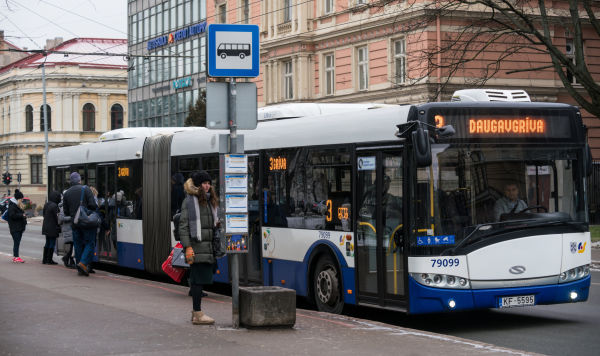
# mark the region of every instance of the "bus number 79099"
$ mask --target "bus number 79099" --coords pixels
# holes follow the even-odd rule
[[[460,262],[458,258],[440,258],[436,259],[433,259],[429,260],[432,262],[432,267],[455,267],[459,266],[459,262]]]

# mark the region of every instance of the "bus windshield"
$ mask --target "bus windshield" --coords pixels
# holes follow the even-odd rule
[[[433,157],[432,167],[418,169],[415,196],[417,230],[411,248],[415,254],[459,253],[473,244],[494,236],[502,236],[506,233],[534,234],[533,229],[552,229],[556,232],[556,226],[565,226],[578,230],[587,223],[582,178],[577,158],[578,149],[546,146],[535,148],[517,145],[494,147],[479,145],[434,145],[432,149]]]

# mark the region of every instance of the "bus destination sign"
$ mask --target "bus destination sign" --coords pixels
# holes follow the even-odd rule
[[[463,112],[453,111],[455,112],[437,113],[433,115],[433,121],[437,127],[441,127],[445,125],[452,125],[457,133],[449,139],[464,138],[532,138],[559,139],[570,138],[572,134],[571,126],[572,118],[568,115],[556,113],[549,115],[544,115],[537,113],[516,113],[512,114],[492,113],[483,113]]]

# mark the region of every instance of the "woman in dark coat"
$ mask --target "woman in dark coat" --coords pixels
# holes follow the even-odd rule
[[[49,194],[48,200],[44,206],[43,211],[43,218],[42,233],[46,238],[46,242],[44,246],[43,258],[42,263],[51,265],[58,264],[52,259],[57,237],[58,237],[60,230],[58,219],[58,204],[60,204],[61,196],[59,192],[54,191]]]
[[[8,207],[7,219],[11,235],[13,239],[13,263],[23,263],[26,262],[19,257],[19,248],[23,232],[25,231],[27,220],[22,200],[24,196],[17,188],[15,191],[14,197],[10,199]]]
[[[185,250],[186,260],[190,265],[190,280],[193,303],[192,324],[213,324],[215,320],[201,311],[201,302],[203,285],[212,284],[213,280],[213,266],[215,262],[212,245],[213,237],[213,228],[219,224],[217,215],[218,197],[214,189],[211,185],[211,179],[207,171],[194,172],[184,185],[186,196],[182,204],[179,227],[181,242]]]

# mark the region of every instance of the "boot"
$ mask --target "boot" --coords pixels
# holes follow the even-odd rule
[[[47,250],[48,250],[45,246],[43,249],[43,255],[42,264],[47,264],[48,255]]]
[[[214,324],[215,320],[212,318],[208,316],[201,311],[192,311],[192,324],[197,325],[210,325]]]
[[[62,257],[62,261],[63,261],[65,267],[69,268],[69,257],[70,256],[66,255]]]
[[[54,251],[52,248],[48,248],[46,249],[47,251],[46,264],[52,265],[56,265],[57,264],[54,260],[53,262],[53,255]]]

